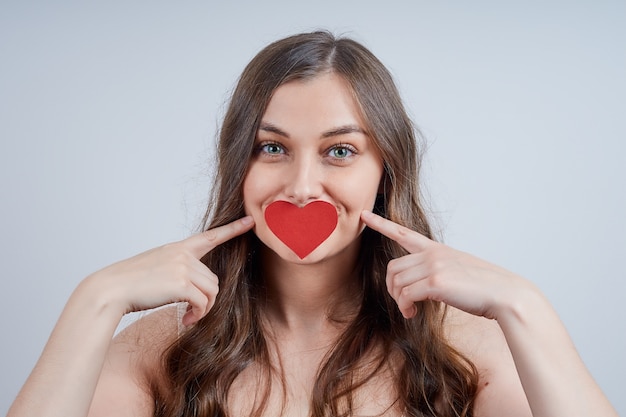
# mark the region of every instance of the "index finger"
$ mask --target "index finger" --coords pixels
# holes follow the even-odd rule
[[[369,211],[365,210],[361,213],[361,219],[368,227],[397,242],[405,249],[411,253],[414,253],[425,249],[432,241],[421,234],[382,217]]]
[[[207,253],[216,247],[229,240],[246,232],[252,228],[254,224],[252,216],[246,216],[225,225],[214,228],[190,237],[182,241],[183,245],[188,249],[199,259],[203,257]]]

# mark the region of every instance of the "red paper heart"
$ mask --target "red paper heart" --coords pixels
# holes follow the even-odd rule
[[[275,201],[268,206],[265,211],[265,220],[271,231],[301,259],[305,257],[329,237],[334,230],[338,221],[336,208],[330,203],[323,201],[314,201],[301,208],[286,201]]]

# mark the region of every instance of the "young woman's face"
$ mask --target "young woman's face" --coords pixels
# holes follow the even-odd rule
[[[245,211],[254,217],[256,234],[263,243],[285,260],[301,263],[314,263],[342,252],[349,246],[357,243],[357,239],[363,228],[360,222],[360,213],[365,209],[372,210],[383,172],[382,159],[366,133],[364,124],[348,86],[339,75],[328,73],[306,81],[287,82],[276,90],[262,119],[255,141],[255,150],[243,187]],[[336,208],[338,219],[337,227],[326,240],[302,260],[273,234],[266,224],[264,213],[269,204],[280,200],[286,201],[300,207],[319,200],[329,203]]]

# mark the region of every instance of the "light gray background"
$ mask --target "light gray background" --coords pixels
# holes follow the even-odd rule
[[[510,2],[339,2],[326,0],[299,4],[289,1],[245,2],[102,2],[88,5],[80,2],[3,2],[0,6],[0,243],[1,282],[0,415],[5,412],[36,360],[68,296],[82,278],[105,265],[169,241],[185,237],[195,229],[205,198],[213,136],[228,93],[244,65],[262,46],[284,35],[320,27],[351,35],[371,48],[393,72],[411,113],[429,142],[425,175],[436,221],[447,243],[498,263],[531,279],[543,289],[561,315],[587,365],[621,414],[626,414],[625,317],[626,200],[625,191],[626,5],[617,1]]]

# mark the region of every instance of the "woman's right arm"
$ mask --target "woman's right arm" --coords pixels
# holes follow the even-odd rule
[[[218,290],[218,279],[199,259],[218,245],[249,230],[253,225],[251,218],[247,217],[192,237],[185,240],[160,247],[115,264],[91,275],[81,282],[68,301],[37,363],[9,411],[7,417],[45,417],[49,416],[78,417],[87,416],[104,368],[104,378],[122,378],[116,384],[100,381],[114,389],[125,384],[140,389],[139,381],[141,376],[115,371],[115,365],[131,371],[136,366],[131,359],[133,351],[130,341],[140,339],[131,331],[141,331],[142,326],[135,326],[112,344],[112,337],[122,316],[128,312],[144,310],[179,301],[187,301],[191,308],[183,318],[183,324],[189,325],[203,317],[211,308]],[[92,408],[91,415],[105,415]]]

